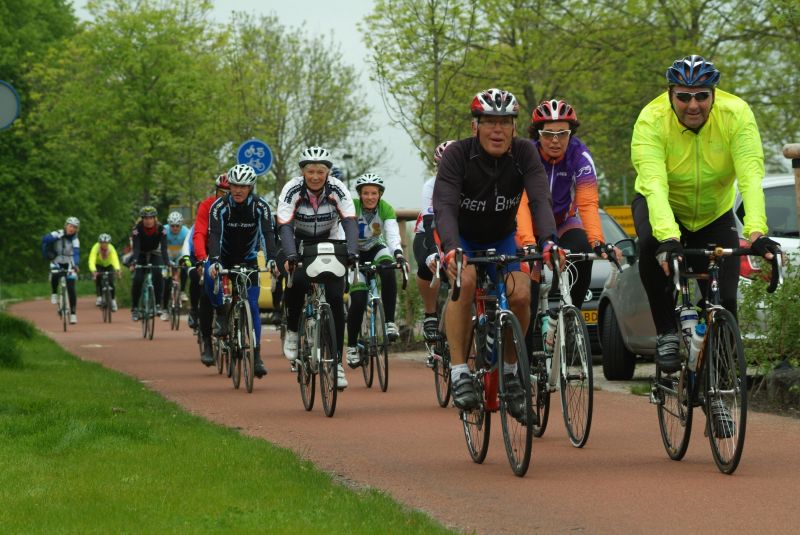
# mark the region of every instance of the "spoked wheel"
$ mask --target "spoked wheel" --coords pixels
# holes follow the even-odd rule
[[[324,413],[327,417],[332,417],[335,411],[337,398],[338,360],[337,350],[334,338],[335,329],[329,310],[323,309],[321,315],[318,327],[319,333],[320,351],[319,349],[320,358],[319,367],[320,389]]]
[[[171,330],[179,330],[181,309],[180,290],[177,284],[173,283],[172,288],[170,306],[170,310]]]
[[[482,381],[475,381],[476,390],[481,401],[478,407],[469,411],[460,410],[459,414],[462,424],[465,439],[468,451],[473,461],[479,464],[483,462],[488,451],[491,426],[491,413],[484,409]],[[473,329],[469,346],[469,353],[467,357],[467,364],[473,374],[477,368],[476,364],[477,352],[475,348]]]
[[[684,367],[681,371],[673,374],[665,374],[657,364],[656,373],[652,393],[652,398],[657,407],[658,420],[663,444],[669,457],[673,460],[679,461],[683,458],[687,450],[690,439],[693,419],[692,384],[696,379],[695,374]]]
[[[388,348],[389,340],[386,331],[385,316],[382,303],[378,301],[375,308],[376,313],[375,322],[375,366],[377,373],[381,391],[386,392],[388,388],[389,374]]]
[[[538,351],[532,353],[531,374],[531,403],[535,418],[538,423],[533,426],[533,433],[536,438],[543,436],[546,429],[549,418],[550,402],[550,392],[548,382],[548,371],[546,359],[544,352]]]
[[[247,393],[252,393],[254,382],[254,358],[256,341],[251,314],[250,306],[248,301],[242,301],[238,307],[238,324],[239,330],[233,335],[238,337],[237,346],[239,346],[246,389]]]
[[[529,363],[523,340],[524,336],[517,318],[511,314],[503,313],[500,319],[500,342],[497,347],[498,355],[507,355],[510,351],[515,354],[517,361],[517,373],[515,378],[499,372],[499,385],[500,415],[505,446],[508,459],[514,474],[521,477],[525,475],[529,467],[532,448],[533,428],[533,413],[531,393],[531,376]],[[522,389],[510,388],[513,383],[518,383]],[[504,350],[508,347],[509,351]]]
[[[242,349],[239,345],[240,340],[239,335],[239,319],[233,310],[229,315],[229,324],[228,328],[227,343],[230,359],[231,378],[235,389],[239,389],[241,383],[243,362],[243,354]]]
[[[437,400],[440,407],[444,408],[448,406],[451,394],[450,385],[451,378],[450,371],[450,361],[449,348],[446,340],[442,334],[434,345],[434,350],[435,356],[433,361],[434,383]]]
[[[357,347],[359,351],[361,360],[361,369],[365,384],[367,388],[371,388],[374,380],[374,369],[375,363],[373,357],[375,351],[374,342],[370,335],[371,329],[370,325],[372,312],[370,307],[368,306],[365,312],[360,333],[361,339]]]
[[[298,357],[296,365],[301,396],[304,407],[309,412],[313,407],[315,399],[315,392],[316,386],[314,368],[311,361],[312,349],[314,342],[308,335],[308,320],[304,311],[301,315],[298,337]]]
[[[584,446],[588,439],[591,424],[593,401],[593,379],[588,331],[580,311],[574,306],[563,307],[564,339],[559,342],[562,353],[560,385],[561,389],[562,411],[569,438],[572,445],[579,448]]]
[[[146,336],[149,340],[153,340],[156,311],[155,313],[155,292],[152,286],[148,288],[147,295],[147,304],[145,316],[145,322],[147,325],[146,329],[147,331]]]
[[[110,288],[104,288],[102,298],[103,304],[102,308],[103,320],[106,323],[111,323],[112,319],[112,306],[111,304],[112,300]]]
[[[62,321],[63,331],[66,332],[69,321],[69,304],[67,290],[65,285],[61,290],[59,302],[60,313]]]
[[[222,341],[219,337],[212,335],[211,339],[212,341],[212,352],[214,357],[216,368],[219,374],[222,374],[226,369],[225,350]],[[198,335],[202,352],[203,346],[202,335],[198,328]]]
[[[703,380],[707,421],[707,431],[713,456],[718,469],[725,474],[732,474],[736,469],[741,459],[745,439],[747,407],[746,366],[740,332],[735,318],[729,311],[722,309],[714,311],[706,347],[704,351],[705,365]]]

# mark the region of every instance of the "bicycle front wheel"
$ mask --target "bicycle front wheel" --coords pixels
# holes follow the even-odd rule
[[[707,418],[707,431],[713,456],[718,469],[725,474],[732,474],[736,469],[741,459],[745,439],[747,408],[747,389],[746,366],[740,332],[735,318],[729,311],[723,309],[714,311],[705,351],[705,365],[703,374],[706,412]]]
[[[440,338],[434,343],[433,369],[434,375],[434,383],[437,400],[440,407],[445,408],[449,405],[451,395],[450,384],[451,377],[449,348],[443,334],[440,332]]]
[[[517,371],[516,378],[521,387],[521,392],[511,391],[509,381],[513,378],[500,371],[499,381],[500,416],[506,453],[513,472],[520,477],[525,475],[529,467],[532,447],[533,429],[533,415],[531,392],[530,369],[522,331],[518,319],[511,313],[501,313],[497,338],[500,342],[496,349],[504,362],[507,357],[515,356],[517,363]]]
[[[361,329],[359,336],[360,338],[357,346],[360,353],[362,374],[367,388],[371,388],[374,380],[374,373],[375,363],[373,356],[375,349],[373,345],[374,339],[370,336],[371,328],[371,320],[372,312],[370,307],[368,306],[365,311]]]
[[[677,461],[683,458],[687,450],[691,434],[693,417],[692,390],[691,385],[696,379],[696,375],[685,368],[678,374],[665,374],[657,364],[656,367],[656,377],[652,392],[653,400],[657,407],[658,420],[663,444],[669,457]]]
[[[380,386],[382,392],[386,392],[388,388],[389,374],[388,348],[389,342],[386,332],[385,316],[383,306],[381,301],[377,301],[374,308],[375,312],[375,337],[374,341],[375,357],[375,366]]]
[[[338,356],[335,340],[335,329],[329,309],[322,307],[319,324],[319,345],[317,350],[320,359],[319,366],[320,389],[324,413],[331,418],[334,414],[337,400]]]
[[[580,310],[573,306],[566,306],[561,309],[560,318],[563,323],[564,340],[559,340],[561,355],[561,375],[560,379],[562,410],[565,424],[570,441],[574,447],[583,447],[588,439],[591,423],[593,403],[593,374],[588,331]]]
[[[229,322],[227,340],[227,344],[230,360],[230,372],[233,385],[235,389],[240,389],[242,374],[242,363],[243,357],[241,348],[239,345],[240,340],[238,336],[239,320],[234,310],[229,315]]]
[[[179,330],[181,309],[180,288],[178,284],[173,282],[172,286],[170,306],[170,312],[171,330]]]
[[[62,321],[63,331],[66,332],[69,321],[69,306],[68,295],[66,285],[61,287],[60,300],[60,309],[61,317]]]
[[[156,311],[155,310],[156,303],[154,287],[150,286],[147,291],[147,297],[148,295],[145,319],[147,326],[147,333],[146,337],[150,340],[153,340]]]
[[[102,300],[103,306],[102,304],[103,321],[107,323],[111,323],[112,319],[112,315],[111,300],[112,300],[110,288],[106,287],[103,290]]]
[[[252,393],[254,382],[254,360],[255,336],[249,302],[245,300],[240,302],[239,306],[237,307],[239,331],[235,334],[237,337],[237,344],[239,348],[242,362],[243,373],[245,381],[246,391]]]

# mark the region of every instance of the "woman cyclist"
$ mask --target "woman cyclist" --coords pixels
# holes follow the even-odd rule
[[[277,214],[281,243],[286,259],[284,268],[288,271],[293,270],[293,286],[285,290],[284,298],[287,305],[287,331],[284,343],[284,355],[291,363],[297,358],[298,338],[298,328],[301,310],[309,283],[303,268],[295,268],[299,259],[297,241],[314,243],[341,238],[340,224],[347,241],[347,250],[352,262],[358,257],[358,230],[353,200],[345,184],[330,175],[332,164],[330,153],[322,147],[312,146],[303,150],[299,163],[303,175],[287,181],[280,194]],[[341,361],[344,333],[344,309],[343,296],[345,288],[344,277],[335,282],[325,284],[326,298],[331,307],[335,326],[339,362],[338,369],[338,388],[346,388],[347,383]]]
[[[157,209],[152,206],[143,206],[140,211],[141,219],[134,228],[132,232],[133,249],[130,266],[131,271],[135,272],[133,279],[131,292],[132,302],[132,321],[138,321],[138,306],[143,283],[146,274],[144,270],[135,271],[136,264],[159,266],[163,266],[167,255],[166,231],[161,223],[157,222]],[[163,280],[161,269],[153,269],[153,284],[156,297],[163,292]]]
[[[382,198],[385,188],[382,178],[376,174],[368,173],[357,178],[355,187],[359,197],[354,202],[357,219],[358,229],[359,262],[386,263],[405,262],[401,245],[399,228],[393,207]],[[367,302],[367,292],[366,281],[363,275],[359,273],[358,280],[350,289],[350,305],[347,321],[348,339],[347,360],[349,365],[354,368],[361,364],[356,344]],[[382,270],[378,272],[381,282],[381,296],[386,316],[386,335],[392,341],[400,335],[394,321],[397,295],[397,286],[394,270]]]
[[[120,264],[117,252],[111,241],[111,236],[105,232],[99,235],[98,242],[94,244],[90,252],[88,260],[88,267],[95,281],[96,287],[96,305],[100,307],[103,303],[102,294],[102,279],[101,272],[109,272],[116,277],[120,277]],[[115,293],[114,276],[109,277],[112,299],[110,304],[112,311],[117,311],[117,305],[115,297]]]

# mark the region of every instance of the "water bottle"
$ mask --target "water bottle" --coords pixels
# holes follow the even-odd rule
[[[696,371],[698,357],[702,351],[704,341],[706,332],[706,323],[697,323],[694,328],[691,340],[688,363],[688,367],[692,372]]]
[[[696,309],[693,307],[682,307],[680,311],[680,321],[682,333],[686,346],[690,346],[695,327],[698,323],[698,315]]]

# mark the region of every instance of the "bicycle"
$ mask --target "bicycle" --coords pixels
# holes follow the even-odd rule
[[[156,300],[152,270],[161,268],[161,266],[152,264],[140,265],[136,264],[135,269],[140,269],[147,270],[144,279],[141,291],[138,309],[139,319],[142,326],[142,332],[143,338],[153,340],[156,312]]]
[[[326,417],[333,417],[336,407],[339,357],[337,348],[334,322],[330,304],[326,302],[324,285],[325,276],[332,277],[346,276],[346,247],[344,243],[324,242],[307,245],[301,241],[300,254],[304,260],[294,266],[304,265],[310,282],[298,325],[298,352],[295,366],[302,401],[306,411],[312,410],[315,400],[316,378],[319,374],[320,395]],[[308,272],[311,265],[317,263],[317,257],[322,257],[322,263],[331,266],[328,271],[317,277]],[[293,284],[294,269],[287,274],[287,288],[291,288]]]
[[[674,258],[672,267],[675,290],[675,313],[677,325],[681,327],[681,312],[693,309],[689,294],[688,283],[689,279],[701,279],[709,281],[703,314],[706,328],[694,364],[689,359],[692,333],[684,330],[680,347],[682,362],[680,370],[674,373],[667,373],[656,363],[656,373],[652,380],[650,402],[656,405],[662,441],[670,459],[680,461],[687,451],[692,428],[693,407],[701,406],[706,414],[705,433],[709,440],[715,464],[721,472],[730,475],[736,470],[741,459],[745,438],[747,414],[747,371],[740,331],[734,315],[720,304],[719,275],[719,262],[721,258],[748,255],[753,252],[746,248],[729,249],[710,245],[708,249],[684,249],[684,258],[704,255],[709,261],[706,273],[691,273]],[[771,293],[782,283],[781,263],[782,255],[777,253],[772,262],[772,278],[767,291]]]
[[[170,324],[171,330],[179,331],[182,304],[180,288],[180,279],[176,280],[176,275],[180,277],[180,267],[169,267],[170,278],[170,299],[168,305],[168,312],[170,319]]]
[[[542,259],[541,255],[520,251],[515,255],[497,254],[493,248],[485,251],[472,251],[466,263],[476,266],[477,274],[474,302],[475,312],[468,348],[467,362],[470,367],[470,372],[480,403],[476,409],[459,411],[468,451],[474,462],[482,464],[487,453],[491,426],[491,414],[499,410],[506,453],[513,472],[520,477],[525,475],[529,466],[532,448],[534,418],[531,401],[530,367],[524,341],[524,336],[519,321],[509,308],[506,292],[505,267],[512,263]],[[507,392],[506,373],[499,373],[501,363],[507,359],[497,357],[506,354],[506,346],[516,354],[517,374],[522,392],[522,405],[520,413],[514,416],[510,405],[511,395]],[[457,300],[460,293],[463,251],[457,248],[454,261],[457,267],[456,281],[451,296],[452,301]],[[485,269],[490,265],[497,267],[494,281],[490,279]]]
[[[251,394],[254,384],[255,348],[257,340],[252,319],[250,304],[247,298],[249,289],[252,284],[251,275],[260,272],[267,272],[268,268],[251,268],[237,265],[227,269],[217,265],[214,289],[215,294],[219,292],[219,287],[221,280],[223,284],[223,307],[229,309],[227,335],[221,338],[220,342],[225,345],[226,360],[228,364],[228,371],[235,389],[239,389],[242,376],[244,376],[246,391]]]
[[[388,348],[390,344],[386,331],[385,315],[382,301],[377,284],[377,276],[378,270],[393,269],[400,269],[403,276],[402,290],[406,289],[408,281],[408,270],[406,262],[382,263],[365,262],[357,265],[354,274],[360,272],[364,275],[368,289],[368,298],[361,329],[359,333],[357,344],[360,359],[360,363],[365,383],[368,388],[372,387],[374,376],[376,368],[381,391],[386,392],[388,388],[389,371]]]
[[[582,448],[588,440],[593,412],[593,378],[592,355],[587,326],[580,309],[572,304],[571,289],[577,277],[573,262],[591,260],[604,260],[601,256],[591,253],[573,253],[566,251],[564,257],[567,263],[565,269],[561,270],[561,255],[553,254],[554,269],[558,271],[559,300],[555,318],[549,304],[549,293],[551,285],[547,283],[544,269],[541,275],[538,312],[533,328],[542,334],[543,351],[532,351],[532,401],[538,422],[534,427],[534,434],[537,438],[543,435],[548,424],[551,393],[560,390],[562,414],[569,440],[574,447]],[[545,340],[550,321],[557,321],[552,353],[548,350]],[[616,263],[616,258],[610,257],[609,261]]]
[[[102,271],[101,278],[101,306],[100,304],[102,318],[104,323],[111,323],[112,319],[112,292],[111,279],[114,275],[113,272],[107,271]]]
[[[70,310],[67,284],[66,280],[68,275],[72,273],[72,269],[64,269],[60,267],[56,269],[51,268],[50,273],[60,275],[59,280],[59,289],[57,307],[57,313],[61,318],[63,330],[65,333],[67,330],[67,326],[69,322]]]
[[[447,277],[441,277],[440,273],[441,267],[440,262],[437,256],[434,275],[430,285],[432,288],[438,279],[440,284],[438,294],[436,311],[438,319],[438,332],[436,338],[425,341],[428,354],[428,364],[434,374],[434,385],[437,401],[440,407],[445,408],[449,405],[451,395],[450,384],[451,379],[450,370],[450,354],[449,347],[445,333],[444,316],[446,310],[450,285]]]

